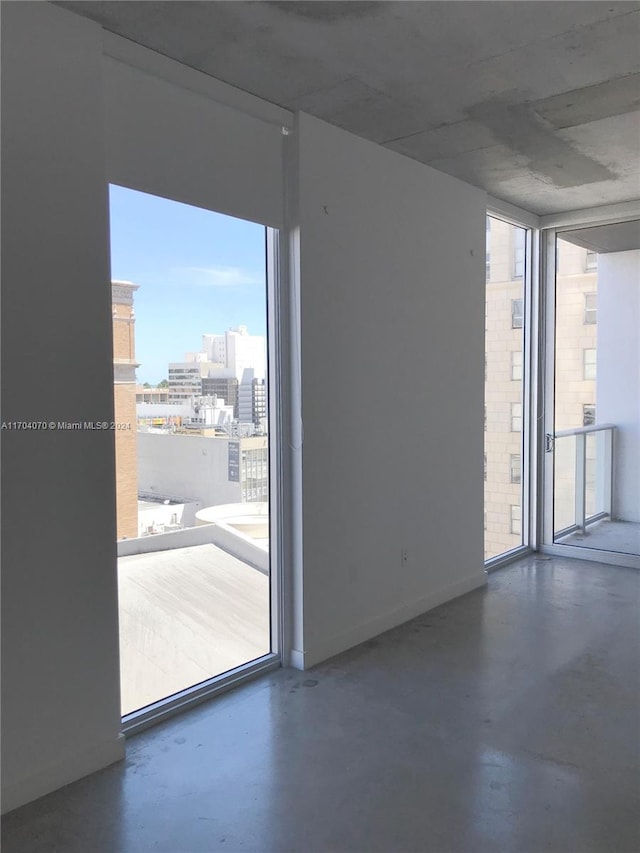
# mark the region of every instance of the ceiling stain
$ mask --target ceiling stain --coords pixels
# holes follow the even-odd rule
[[[364,2],[364,0],[350,0],[350,2],[342,2],[318,0],[298,2],[274,0],[266,0],[263,4],[275,8],[290,15],[308,19],[316,22],[333,23],[340,20],[366,17],[378,14],[386,7],[394,4],[387,2]],[[261,1],[258,5],[263,5]]]
[[[528,168],[559,188],[575,187],[615,179],[616,174],[601,163],[580,152],[576,147],[559,136],[553,127],[549,124],[528,104],[510,105],[495,100],[469,107],[468,114],[471,119],[489,129],[497,141],[527,158]]]

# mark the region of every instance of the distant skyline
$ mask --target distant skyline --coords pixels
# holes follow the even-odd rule
[[[137,371],[138,383],[156,384],[167,377],[168,362],[183,360],[185,352],[200,351],[203,333],[220,334],[234,326],[246,325],[250,334],[266,335],[265,227],[261,225],[122,187],[110,184],[111,278],[131,281],[140,287],[135,293],[136,358],[140,365]]]

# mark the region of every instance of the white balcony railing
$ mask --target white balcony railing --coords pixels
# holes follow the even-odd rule
[[[557,431],[553,437],[555,458],[554,485],[554,538],[557,539],[577,531],[585,532],[587,526],[605,518],[611,518],[612,506],[614,435],[615,425],[605,424]]]

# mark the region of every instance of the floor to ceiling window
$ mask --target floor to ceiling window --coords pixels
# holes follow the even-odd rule
[[[261,225],[118,186],[110,188],[118,557],[122,714],[127,715],[271,653],[269,449],[269,378],[267,358],[267,229]]]
[[[525,420],[525,367],[526,283],[528,271],[527,230],[493,216],[488,216],[486,222],[487,247],[486,264],[485,370],[484,524],[485,560],[489,560],[525,544],[525,521],[523,517],[523,471]]]

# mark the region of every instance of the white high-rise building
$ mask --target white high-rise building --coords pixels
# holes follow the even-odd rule
[[[202,351],[186,353],[184,362],[169,364],[170,401],[183,400],[209,392],[212,380],[235,380],[238,384],[233,400],[225,399],[226,403],[234,405],[236,418],[241,422],[255,423],[266,415],[265,389],[266,369],[266,340],[264,336],[250,335],[246,326],[240,325],[221,334],[206,334],[202,336]]]
[[[240,325],[220,335],[203,334],[203,353],[208,366],[208,375],[212,377],[229,378],[236,378],[239,383],[250,382],[254,379],[264,379],[266,374],[266,341],[264,336],[250,335],[246,326]]]

